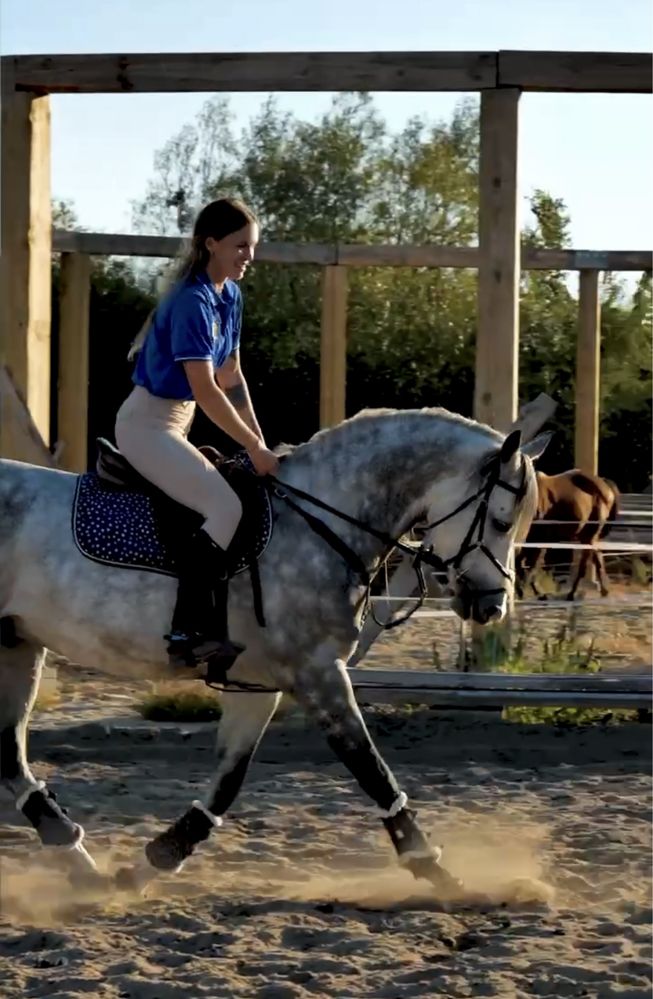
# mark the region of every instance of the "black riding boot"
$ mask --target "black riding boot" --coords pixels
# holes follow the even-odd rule
[[[177,602],[173,616],[171,633],[166,635],[170,664],[177,666],[194,666],[203,661],[215,658],[234,660],[244,650],[244,646],[231,642],[228,635],[227,612],[228,585],[227,553],[217,545],[204,530],[200,529],[190,540],[184,551],[177,556],[177,564],[179,579]]]

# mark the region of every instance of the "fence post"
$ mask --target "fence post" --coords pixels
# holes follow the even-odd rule
[[[51,203],[50,180],[50,97],[16,91],[11,67],[3,65],[0,152],[0,363],[5,365],[29,411],[32,421],[46,448],[50,445],[50,336],[51,314]],[[0,455],[21,460],[23,454],[10,451],[16,440],[2,421],[0,425]]]
[[[321,340],[320,384],[320,427],[325,428],[338,423],[345,418],[346,368],[346,355],[347,295],[348,291],[347,268],[341,265],[329,265],[324,268],[322,289]]]
[[[476,350],[474,413],[476,419],[506,432],[517,416],[518,390],[520,241],[518,213],[518,116],[520,91],[514,87],[500,90],[484,90],[481,94],[479,189],[479,239],[478,316]],[[490,629],[471,623],[470,651],[475,670],[492,669],[494,656],[500,660],[510,645],[510,618],[506,622]]]
[[[505,432],[517,416],[518,388],[520,241],[518,217],[518,181],[517,174],[519,89],[482,90],[481,101],[479,202],[478,324],[477,329],[474,407],[475,418]]]
[[[90,257],[77,253],[63,253],[61,263],[60,317],[59,332],[59,352],[57,386],[58,392],[58,439],[61,467],[71,472],[84,472],[87,468],[89,353],[89,318],[91,262]]]
[[[598,456],[600,389],[600,320],[599,271],[581,270],[579,277],[579,316],[576,361],[575,465],[592,474],[598,474]]]

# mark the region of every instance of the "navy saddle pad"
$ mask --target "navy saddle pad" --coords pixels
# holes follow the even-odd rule
[[[175,543],[182,545],[191,532],[201,526],[202,518],[196,513],[165,498],[164,502],[144,491],[107,484],[95,472],[79,475],[73,504],[72,523],[73,536],[79,552],[92,560],[116,567],[148,570],[172,576],[176,575],[174,552]],[[232,460],[220,464],[220,471],[239,495],[243,506],[243,517],[229,549],[229,575],[242,572],[265,551],[271,537],[273,520],[270,496],[264,485],[250,472],[252,467],[247,455],[239,455]]]

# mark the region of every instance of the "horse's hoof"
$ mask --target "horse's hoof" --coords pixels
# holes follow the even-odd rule
[[[131,867],[122,867],[117,870],[114,876],[113,882],[116,889],[122,892],[129,893],[142,894],[147,886],[156,876],[156,871],[150,864],[143,862]]]
[[[405,865],[415,878],[427,880],[435,889],[444,902],[462,901],[466,894],[463,882],[451,874],[439,863],[439,859],[434,856],[425,856],[412,859]]]
[[[74,867],[68,870],[67,877],[68,883],[75,891],[84,892],[105,892],[112,887],[112,880],[109,876],[97,871],[90,869],[82,869]]]
[[[117,890],[123,892],[136,892],[140,891],[138,880],[136,876],[135,869],[131,867],[121,867],[116,872],[114,876],[114,884]]]
[[[66,874],[68,882],[73,889],[84,892],[93,891],[104,891],[111,886],[111,877],[101,873],[92,857],[80,841],[77,845],[65,853]]]

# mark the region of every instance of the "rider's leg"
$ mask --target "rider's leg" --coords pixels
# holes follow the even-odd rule
[[[158,398],[137,387],[119,411],[116,424],[116,440],[125,457],[146,478],[172,499],[202,514],[205,519],[202,527],[185,548],[179,564],[179,596],[173,622],[171,657],[176,662],[192,662],[220,652],[231,655],[240,650],[225,641],[226,631],[216,619],[212,591],[217,588],[226,602],[226,586],[215,585],[226,573],[226,551],[236,531],[242,512],[241,501],[219,472],[186,438],[194,412],[194,404]],[[226,612],[223,607],[218,607],[218,617]]]

